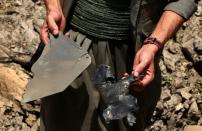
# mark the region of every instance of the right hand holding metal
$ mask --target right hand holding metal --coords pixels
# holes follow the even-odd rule
[[[57,36],[59,33],[59,31],[63,32],[65,28],[66,22],[65,23],[65,18],[59,6],[58,8],[50,9],[48,12],[44,22],[41,28],[40,35],[42,41],[46,44],[48,44],[49,40],[49,32],[55,36]]]

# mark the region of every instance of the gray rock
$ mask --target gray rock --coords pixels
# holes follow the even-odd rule
[[[193,96],[188,92],[185,90],[181,90],[181,92],[180,92],[183,98],[187,99],[188,100]]]
[[[202,125],[202,115],[198,121],[198,125]]]
[[[15,2],[13,4],[16,6],[22,6],[23,2],[22,4],[22,0],[15,0]]]
[[[10,60],[9,55],[9,50],[5,47],[0,45],[0,61],[9,61]]]
[[[40,124],[40,120],[39,118],[31,128],[30,131],[38,131],[39,129]]]
[[[162,120],[160,120],[156,121],[153,125],[154,126],[151,126],[150,130],[159,131],[166,131],[167,129],[167,128],[164,124]]]
[[[185,127],[184,130],[185,131],[202,131],[202,126],[194,125],[189,125]]]
[[[200,55],[202,55],[202,38],[198,37],[196,37],[193,44],[194,46],[194,50]]]
[[[38,32],[36,33],[40,33],[40,29],[44,21],[43,19],[35,19],[33,22],[34,29]]]
[[[190,113],[195,114],[199,113],[198,105],[197,104],[195,100],[191,105],[189,111]]]
[[[25,121],[29,126],[30,126],[34,125],[37,120],[36,115],[32,114],[28,114],[28,116]]]
[[[178,104],[182,102],[182,100],[181,96],[177,94],[174,94],[172,95],[170,100],[165,103],[167,103],[169,107],[173,107],[178,105]]]
[[[191,101],[186,100],[183,104],[183,105],[185,109],[189,109],[190,106],[189,102]]]
[[[173,84],[177,90],[178,89],[184,88],[184,82],[182,78],[177,77],[177,78],[173,80]]]
[[[172,130],[173,128],[174,126],[175,128],[176,119],[173,117],[172,117],[167,121],[168,129],[168,130]]]
[[[200,6],[198,6],[198,8],[196,12],[195,13],[196,16],[202,16],[202,7]]]
[[[195,53],[193,45],[194,41],[194,38],[193,38],[188,41],[184,43],[183,43],[182,47],[182,51],[184,52],[186,58],[191,61],[194,62],[194,60],[196,56],[196,51]]]
[[[173,41],[175,40],[169,40],[171,41],[167,42],[167,44],[166,44],[168,49],[167,49],[170,53],[174,54],[181,53],[180,50],[181,50],[179,44],[175,42]]]
[[[164,101],[165,101],[169,100],[171,96],[170,91],[169,89],[165,90],[164,90],[161,95],[161,99]]]
[[[184,108],[183,104],[181,103],[180,103],[175,107],[175,111],[178,111]]]
[[[180,121],[183,115],[183,110],[181,113],[180,111],[177,115],[177,121]]]
[[[176,64],[177,63],[178,63],[180,58],[177,56],[170,53],[166,50],[164,50],[163,53],[163,58],[164,64],[168,70],[169,68],[170,71],[174,71],[176,67],[175,68]]]
[[[0,64],[0,85],[1,89],[0,91],[0,95],[12,100],[19,100],[19,102],[22,98],[22,94],[23,95],[26,88],[26,86],[30,77],[29,75],[25,73],[24,69],[18,65],[14,64],[7,65],[3,64]]]
[[[28,81],[30,77],[25,69],[24,69],[18,64],[14,64],[16,60],[28,62],[34,52],[35,52],[37,44],[40,42],[39,35],[35,30],[34,24],[34,20],[43,19],[45,15],[45,10],[44,5],[41,5],[42,1],[41,0],[33,2],[32,0],[17,0],[13,1],[7,0],[0,0],[0,62],[0,131],[37,131],[39,126],[39,119],[40,103],[33,103],[32,109],[27,109],[23,108],[19,101],[24,93],[24,90]]]
[[[37,105],[34,106],[28,103],[26,104],[22,104],[22,109],[23,109],[30,112],[38,112],[39,114],[40,110],[40,107]]]

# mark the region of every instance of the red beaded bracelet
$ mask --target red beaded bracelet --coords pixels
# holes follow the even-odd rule
[[[148,37],[144,40],[143,45],[149,44],[153,44],[157,46],[159,50],[160,49],[163,47],[163,44],[155,38],[153,37]]]

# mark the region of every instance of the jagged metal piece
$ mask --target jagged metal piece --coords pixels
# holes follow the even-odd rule
[[[116,82],[111,70],[110,66],[101,64],[103,65],[99,65],[95,73],[94,80],[96,86],[100,92],[102,97],[102,98],[107,105],[107,107],[103,112],[103,116],[106,121],[106,122],[110,122],[111,120],[120,119],[127,117],[128,124],[132,126],[135,122],[136,119],[134,115],[133,116],[134,112],[138,111],[139,108],[137,104],[137,98],[136,98],[132,95],[129,92],[129,87],[131,83],[138,81],[138,79],[131,75]]]
[[[60,92],[64,91],[81,73],[82,72],[88,67],[91,62],[91,58],[85,49],[83,49],[74,42],[69,38],[60,33],[58,37],[56,38],[52,36],[51,36],[49,44],[45,46],[44,50],[41,56],[36,62],[31,69],[34,74],[34,76],[32,80],[28,83],[28,87],[24,94],[22,102],[26,102],[35,100],[44,97]]]

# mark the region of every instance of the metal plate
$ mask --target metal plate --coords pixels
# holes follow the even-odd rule
[[[54,94],[63,91],[89,66],[91,62],[91,58],[88,54],[87,51],[78,46],[75,42],[70,39],[66,37],[65,37],[61,32],[57,38],[54,38],[52,35],[50,39],[50,44],[46,45],[43,52],[41,56],[35,64],[33,65],[32,70],[34,74],[34,78],[28,83],[27,91],[26,89],[22,102],[26,102],[34,100]]]

